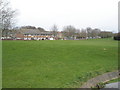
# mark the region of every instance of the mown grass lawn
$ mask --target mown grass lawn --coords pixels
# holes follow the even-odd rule
[[[91,78],[97,75],[107,72],[117,70],[118,66],[118,41],[115,41],[111,39],[95,39],[93,40],[76,40],[78,41],[69,40],[47,41],[3,41],[3,49],[2,47],[3,53],[2,51],[3,57],[3,84],[3,88],[73,88],[79,88],[81,84],[90,78]]]

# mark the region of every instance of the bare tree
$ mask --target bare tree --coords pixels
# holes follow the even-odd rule
[[[69,39],[74,39],[74,38],[76,34],[76,28],[74,26],[68,25],[70,26],[66,26],[63,28],[63,32],[64,36],[68,38]]]
[[[80,39],[81,38],[81,34],[80,29],[76,29],[76,39]]]
[[[16,11],[11,9],[9,6],[9,2],[6,2],[2,0],[0,2],[0,26],[2,27],[0,27],[2,30],[2,34],[6,36],[7,37],[9,33],[9,30],[12,28],[15,14]]]
[[[87,29],[86,27],[87,33],[87,37],[90,38],[97,38],[99,35],[101,30],[97,28],[93,29],[89,27]]]
[[[57,25],[54,24],[51,28],[51,31],[55,39],[56,38],[57,38],[58,29]]]
[[[92,34],[92,28],[90,27],[88,27],[86,28],[87,32],[87,36],[88,38],[92,37],[91,32]]]
[[[99,35],[101,30],[96,28],[92,30],[91,35],[92,38],[97,38]]]
[[[81,29],[81,31],[80,35],[82,39],[86,39],[87,35],[87,31],[85,29]]]

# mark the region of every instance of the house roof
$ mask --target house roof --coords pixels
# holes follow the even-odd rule
[[[50,34],[52,33],[48,31],[42,32],[40,30],[36,29],[23,29],[19,30],[21,33],[26,34]]]

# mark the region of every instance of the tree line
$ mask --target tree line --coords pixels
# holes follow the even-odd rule
[[[87,29],[78,29],[71,25],[67,25],[69,26],[64,26],[62,31],[61,31],[64,37],[66,37],[68,39],[74,39],[72,40],[77,39],[83,39],[98,38],[108,38],[113,36],[113,33],[109,31],[101,31],[101,30],[97,28],[93,29],[90,27],[85,28]],[[56,38],[57,36],[58,29],[57,25],[53,25],[51,29],[51,31]]]

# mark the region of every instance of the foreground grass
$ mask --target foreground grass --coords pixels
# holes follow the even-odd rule
[[[107,82],[107,84],[110,83],[120,82],[120,78],[116,78],[118,79],[114,79]]]
[[[62,88],[60,87],[66,88],[73,87],[78,88],[84,82],[90,78],[103,73],[115,70],[118,68],[118,42],[111,39],[98,39],[94,40],[85,40],[71,41],[73,40],[67,41],[16,41],[3,41],[3,88]]]

